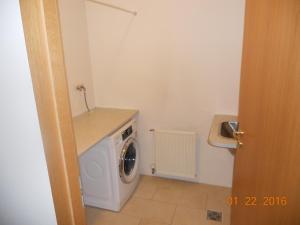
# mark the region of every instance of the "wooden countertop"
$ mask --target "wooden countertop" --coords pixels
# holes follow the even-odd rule
[[[114,109],[112,108],[96,108],[90,112],[87,112],[73,118],[73,122],[75,137],[76,138],[77,152],[78,156],[103,139],[124,125],[139,112],[136,110]]]

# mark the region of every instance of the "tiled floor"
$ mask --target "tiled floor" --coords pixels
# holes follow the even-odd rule
[[[147,176],[143,176],[137,189],[132,197],[119,213],[93,208],[86,208],[87,220],[87,225],[230,225],[230,208],[225,201],[231,193],[231,189],[221,187],[178,181]],[[207,210],[221,211],[223,215],[223,222],[210,221],[206,219]]]

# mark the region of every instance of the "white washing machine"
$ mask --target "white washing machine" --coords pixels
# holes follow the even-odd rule
[[[86,152],[80,157],[80,169],[83,195],[84,203],[89,206],[107,209],[115,211],[120,211],[121,208],[134,191],[138,183],[139,177],[139,154],[140,154],[136,138],[137,137],[136,124],[135,120],[132,120],[109,137],[98,143]]]

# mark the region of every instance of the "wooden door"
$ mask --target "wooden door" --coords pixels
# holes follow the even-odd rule
[[[244,144],[243,148],[238,149],[235,157],[231,225],[300,225],[300,219],[300,0],[247,0],[246,5],[245,26],[241,82],[239,116],[240,129],[246,133],[240,138]]]
[[[73,132],[72,121],[65,70],[63,51],[60,30],[59,18],[57,0],[20,0],[20,7],[22,18],[31,74],[36,101],[46,158],[56,216],[58,225],[85,225],[85,214],[80,192],[79,175],[79,169],[74,136]]]

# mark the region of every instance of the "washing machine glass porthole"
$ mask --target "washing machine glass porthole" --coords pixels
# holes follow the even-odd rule
[[[130,143],[125,154],[124,159],[124,173],[128,176],[130,175],[134,168],[136,159],[136,150],[134,146],[134,143]]]
[[[136,143],[134,139],[132,138],[131,138],[125,144],[121,154],[120,165],[120,176],[122,181],[126,183],[130,183],[135,177],[137,173],[138,163],[138,151]]]

